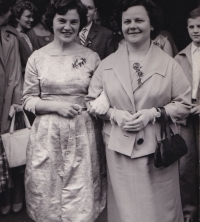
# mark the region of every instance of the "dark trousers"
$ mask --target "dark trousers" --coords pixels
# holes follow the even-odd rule
[[[180,135],[183,137],[187,144],[188,148],[188,153],[179,160],[180,183],[180,187],[182,204],[185,221],[186,222],[197,222],[198,220],[198,151],[199,129],[199,116],[197,115],[190,115],[187,120],[187,124],[186,126],[180,125],[179,127],[180,131]]]

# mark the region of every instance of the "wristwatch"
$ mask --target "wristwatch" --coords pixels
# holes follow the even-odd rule
[[[156,108],[157,113],[156,111],[155,116],[157,118],[159,118],[161,117],[161,110],[158,108]]]

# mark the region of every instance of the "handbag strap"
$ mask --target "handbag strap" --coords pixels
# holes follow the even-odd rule
[[[164,134],[166,139],[167,137],[171,143],[171,135],[175,135],[174,134],[169,125],[168,116],[164,107],[160,107],[161,113],[161,130],[160,132],[161,138],[162,141],[163,139]]]
[[[10,128],[10,134],[13,134],[14,130],[15,121],[16,111],[13,115]],[[24,111],[22,111],[24,116],[24,123],[25,121],[26,128],[30,129],[31,127],[30,123],[27,116]]]

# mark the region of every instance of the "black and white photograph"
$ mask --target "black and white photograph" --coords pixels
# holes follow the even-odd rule
[[[200,0],[0,0],[0,222],[200,222],[200,195],[199,149],[200,139]]]

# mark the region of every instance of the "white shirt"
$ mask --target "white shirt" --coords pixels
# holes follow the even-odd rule
[[[192,95],[192,99],[196,99],[197,97],[197,93],[199,85],[200,77],[200,46],[199,48],[197,47],[192,43],[191,52],[192,60],[193,80]]]
[[[86,29],[85,34],[84,32],[84,36],[85,36],[87,40],[87,37],[91,28],[93,22],[92,21],[89,25],[89,26],[84,27],[80,32],[79,34],[79,38],[81,36],[84,29]]]

